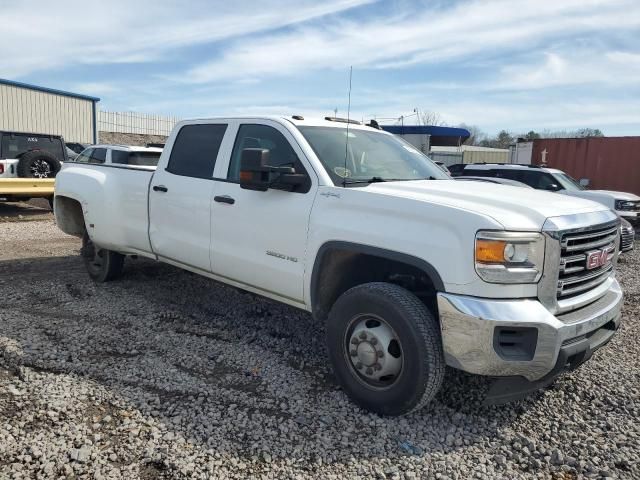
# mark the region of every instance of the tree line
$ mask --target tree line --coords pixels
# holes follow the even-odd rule
[[[575,138],[598,137],[603,137],[604,135],[600,129],[587,128],[583,128],[575,130],[545,130],[538,132],[532,130],[526,133],[517,134],[506,130],[501,130],[496,136],[488,136],[475,126],[469,126],[462,124],[459,126],[470,131],[471,135],[464,144],[495,148],[507,148],[518,141],[528,141],[543,138]]]
[[[539,132],[532,130],[525,133],[511,132],[504,129],[494,136],[490,136],[484,132],[476,125],[468,125],[463,123],[457,126],[465,129],[470,132],[470,136],[465,142],[465,144],[504,149],[520,140],[526,141],[543,138],[572,138],[603,137],[604,135],[600,129],[594,128],[583,128],[575,130],[550,130],[546,129]],[[437,112],[424,111],[420,112],[421,124],[426,125],[446,126],[447,124]]]

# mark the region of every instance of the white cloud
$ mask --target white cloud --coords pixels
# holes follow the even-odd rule
[[[575,50],[570,53],[547,52],[544,56],[544,61],[522,65],[510,65],[502,68],[499,81],[489,87],[494,90],[515,89],[538,89],[571,85],[595,84],[601,87],[608,87],[640,83],[640,54],[619,51],[601,52],[590,50]]]
[[[195,66],[182,77],[184,81],[203,83],[240,78],[258,78],[294,75],[298,73],[326,69],[344,69],[351,65],[363,68],[399,68],[425,63],[431,63],[482,56],[489,57],[512,51],[526,51],[539,44],[558,38],[566,38],[576,34],[634,30],[640,27],[640,4],[635,0],[615,0],[606,2],[582,0],[547,0],[541,1],[473,0],[444,10],[422,9],[411,15],[406,11],[399,12],[393,19],[376,17],[362,22],[338,20],[308,24],[285,33],[269,34],[240,40],[234,43],[218,57]]]
[[[2,35],[0,46],[0,72],[3,76],[13,78],[44,70],[83,64],[98,64],[157,61],[179,48],[222,40],[290,25],[342,11],[373,0],[328,0],[321,2],[313,0],[265,0],[246,2],[211,2],[204,0],[176,2],[145,0],[112,0],[105,2],[86,0],[29,0],[19,2],[0,0]]]
[[[120,88],[110,83],[106,82],[81,82],[72,85],[71,89],[72,91],[89,95],[96,95],[115,94],[120,92],[122,90]]]

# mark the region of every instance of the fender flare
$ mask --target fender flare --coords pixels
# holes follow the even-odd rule
[[[373,246],[343,241],[328,241],[318,249],[313,266],[310,284],[310,299],[312,308],[316,305],[317,299],[317,285],[321,271],[321,266],[325,256],[329,250],[340,250],[380,257],[386,259],[403,263],[413,266],[424,272],[429,278],[438,292],[446,292],[441,276],[435,268],[428,262],[415,256],[395,251]]]

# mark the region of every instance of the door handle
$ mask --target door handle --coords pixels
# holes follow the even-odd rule
[[[223,195],[225,196],[215,196],[213,200],[220,203],[233,204],[235,203],[235,199],[227,195]]]
[[[160,192],[166,192],[168,191],[167,187],[166,187],[162,185],[157,185],[152,187],[153,189],[153,191]]]

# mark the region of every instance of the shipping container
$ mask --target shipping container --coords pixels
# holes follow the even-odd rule
[[[533,141],[532,158],[532,163],[562,170],[577,179],[585,178],[589,180],[589,189],[597,189],[614,190],[634,193],[640,196],[640,136],[628,137],[597,137],[579,138],[537,139]]]

